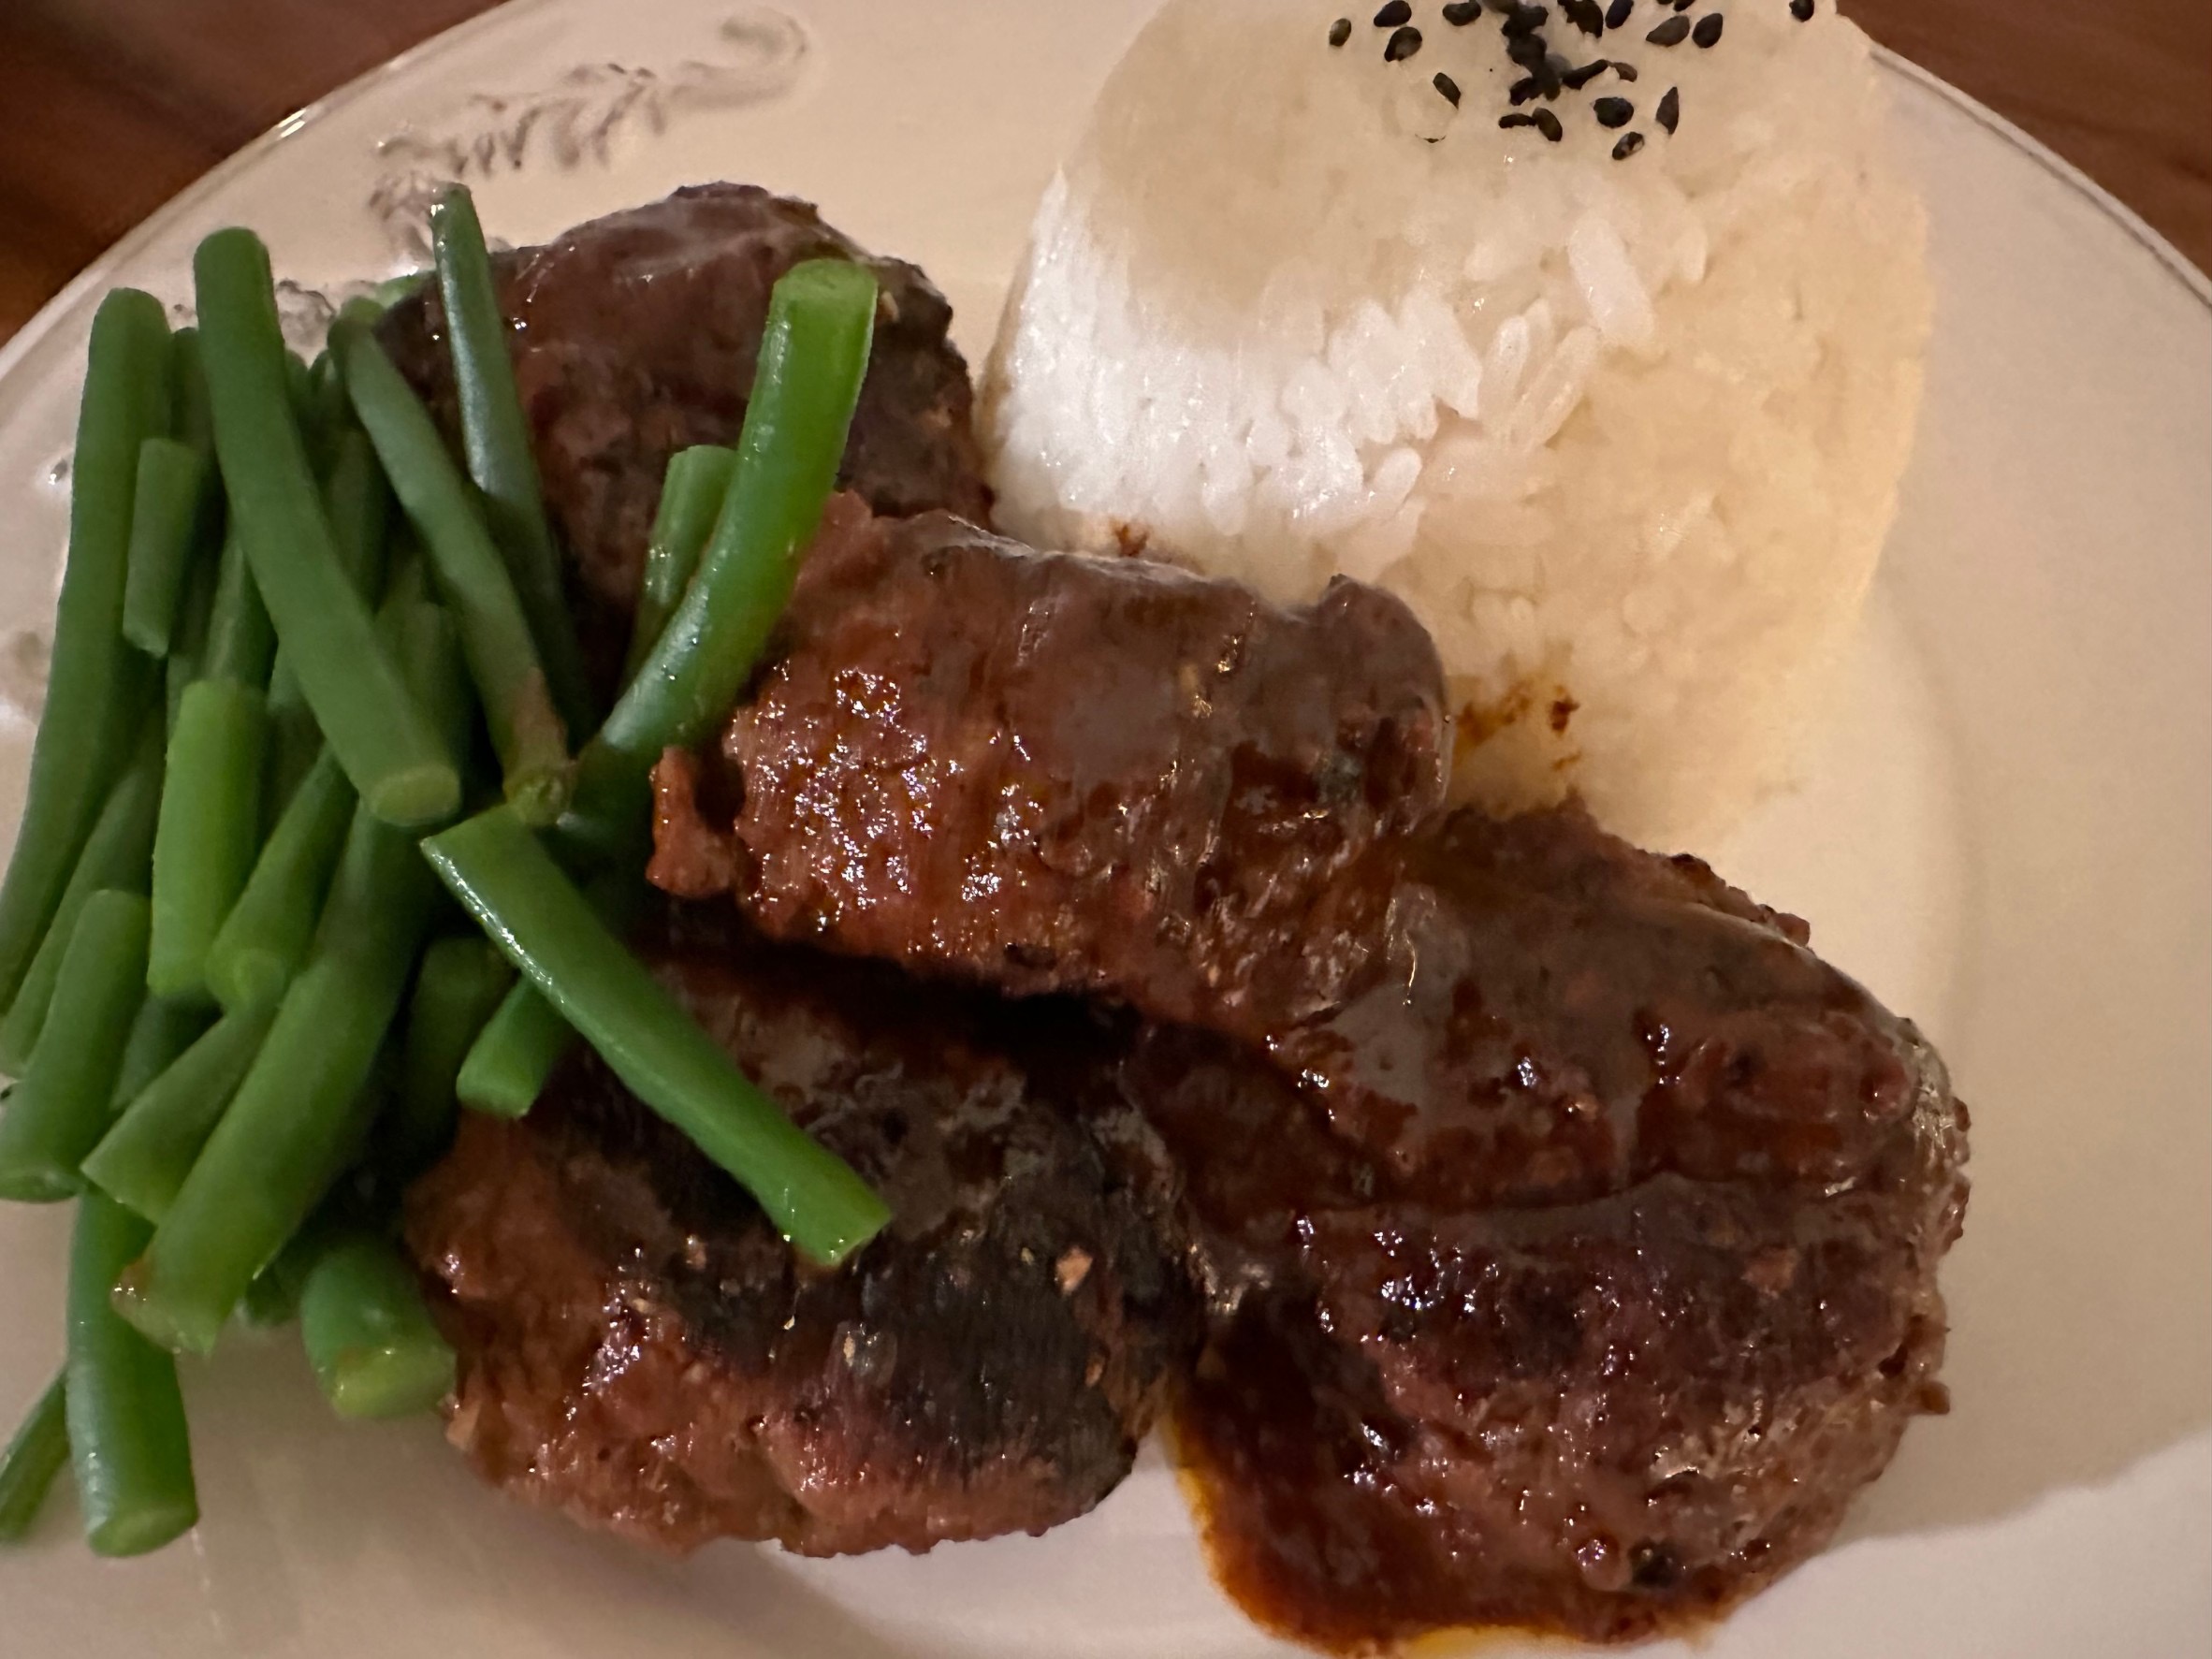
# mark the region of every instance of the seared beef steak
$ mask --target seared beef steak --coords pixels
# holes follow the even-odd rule
[[[648,537],[669,457],[690,444],[735,443],[749,395],[770,288],[791,266],[817,255],[866,260],[881,285],[873,356],[847,448],[843,478],[881,512],[903,516],[939,506],[982,519],[990,503],[970,424],[971,393],[965,362],[947,339],[951,308],[915,266],[868,255],[807,205],[749,185],[708,184],[580,226],[547,244],[494,256],[502,310],[513,322],[516,369],[551,515],[569,549],[588,640],[596,636],[595,662],[605,672],[619,662]],[[395,308],[382,327],[385,342],[452,435],[458,431],[442,304],[432,284]]]
[[[658,881],[693,897],[736,880],[743,906],[767,930],[1019,990],[1108,991],[1158,1018],[1235,1024],[1226,1010],[1288,1005],[1305,1012],[1334,1000],[1305,943],[1312,897],[1383,840],[1408,829],[1442,803],[1448,746],[1441,670],[1432,643],[1402,604],[1379,590],[1342,581],[1308,609],[1285,610],[1241,588],[1142,560],[1038,554],[941,514],[889,524],[841,501],[808,555],[771,665],[726,731],[720,760],[743,780],[735,860],[720,849],[724,825],[701,822],[681,764],[663,776]]]
[[[717,1536],[768,1538],[820,1555],[1043,1529],[1085,1512],[1119,1481],[1198,1333],[1198,1305],[1171,1225],[1168,1180],[1133,1112],[1087,1113],[1038,1083],[992,1039],[968,1004],[863,965],[835,963],[732,939],[651,948],[655,970],[798,1122],[853,1163],[894,1206],[892,1226],[837,1273],[811,1268],[787,1247],[738,1187],[642,1107],[589,1055],[571,1062],[526,1120],[465,1122],[456,1149],[413,1193],[409,1240],[434,1281],[462,1363],[450,1433],[490,1481],[582,1520],[682,1550]],[[1063,1012],[1065,1050],[1101,1041],[1083,1018]]]

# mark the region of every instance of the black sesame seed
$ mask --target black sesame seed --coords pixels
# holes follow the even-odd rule
[[[1568,91],[1579,91],[1603,73],[1609,66],[1606,59],[1599,59],[1561,75],[1561,84]]]
[[[1509,103],[1516,108],[1542,95],[1542,83],[1537,78],[1531,76],[1515,82],[1508,92]]]
[[[1679,89],[1669,89],[1657,105],[1655,115],[1656,123],[1670,136],[1677,132],[1680,116],[1680,103]]]
[[[1333,48],[1341,48],[1347,42],[1352,30],[1352,23],[1348,18],[1340,18],[1332,24],[1329,34],[1329,43]]]
[[[1419,51],[1422,40],[1420,30],[1411,26],[1402,26],[1395,30],[1386,45],[1385,63],[1395,63],[1411,57]]]
[[[1641,150],[1647,141],[1641,132],[1631,132],[1624,135],[1612,149],[1612,158],[1617,161],[1625,160]]]
[[[1628,100],[1615,95],[1597,98],[1593,105],[1594,113],[1601,125],[1609,129],[1624,126],[1635,116],[1634,105]]]
[[[1637,80],[1638,73],[1634,65],[1614,59],[1610,65],[1616,76],[1623,81],[1632,83]]]
[[[1531,113],[1509,113],[1500,118],[1498,124],[1501,129],[1510,129],[1535,125],[1535,117]]]
[[[1455,27],[1463,27],[1477,20],[1481,14],[1482,8],[1481,0],[1453,0],[1443,7],[1442,15],[1447,22]]]
[[[1564,136],[1564,129],[1557,116],[1549,109],[1540,109],[1534,112],[1534,121],[1537,128],[1549,141],[1555,143],[1561,142]]]
[[[1688,10],[1695,4],[1696,0],[1670,0],[1674,10],[1679,13]]]
[[[1461,89],[1455,80],[1447,73],[1439,72],[1432,79],[1434,89],[1455,108],[1459,107],[1462,97]]]
[[[1814,0],[1790,0],[1790,13],[1797,21],[1803,22],[1810,21],[1815,10]]]
[[[1648,43],[1664,48],[1669,48],[1679,45],[1689,36],[1691,30],[1690,20],[1678,15],[1669,18],[1650,31],[1646,37]]]
[[[1698,20],[1693,32],[1693,38],[1695,45],[1702,49],[1709,49],[1718,43],[1723,35],[1724,21],[1723,14],[1716,12],[1708,14]]]
[[[1549,8],[1539,5],[1517,5],[1507,16],[1502,31],[1508,39],[1533,35],[1541,30],[1550,18]]]
[[[1373,17],[1373,25],[1378,28],[1395,28],[1409,22],[1413,14],[1409,0],[1388,0]]]
[[[1605,26],[1603,8],[1597,4],[1597,0],[1560,0],[1563,12],[1569,22],[1584,33],[1594,37],[1602,36]]]
[[[1605,19],[1608,28],[1617,30],[1623,28],[1633,13],[1634,0],[1612,0]]]

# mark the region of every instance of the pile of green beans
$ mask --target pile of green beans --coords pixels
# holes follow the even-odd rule
[[[620,700],[599,725],[514,377],[494,269],[472,202],[458,189],[433,213],[435,273],[458,392],[458,455],[377,339],[383,297],[349,301],[313,366],[284,347],[265,248],[244,229],[209,236],[194,258],[197,325],[173,333],[158,302],[123,290],[95,318],[72,482],[71,531],[49,688],[16,853],[0,886],[0,1067],[17,1078],[0,1114],[0,1199],[76,1204],[64,1364],[0,1457],[0,1543],[25,1536],[63,1469],[71,1471],[90,1547],[115,1556],[154,1550],[196,1524],[198,1506],[174,1355],[210,1352],[233,1317],[297,1321],[318,1386],[343,1418],[424,1411],[451,1392],[458,1361],[396,1237],[399,1193],[449,1144],[460,1107],[521,1115],[578,1038],[749,1191],[799,1251],[835,1264],[884,1225],[885,1206],[847,1165],[795,1128],[652,978],[621,940],[641,906],[647,772],[666,744],[693,742],[739,690],[785,598],[836,476],[872,342],[876,284],[863,266],[827,259],[796,266],[776,287],[740,443],[684,451],[670,464]]]

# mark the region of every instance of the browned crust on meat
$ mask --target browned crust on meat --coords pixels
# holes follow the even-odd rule
[[[570,1061],[524,1121],[467,1120],[449,1157],[413,1189],[408,1234],[461,1359],[448,1432],[488,1480],[534,1503],[677,1551],[720,1537],[774,1539],[802,1553],[832,1554],[1042,1530],[1087,1511],[1123,1477],[1177,1367],[1198,1340],[1197,1310],[1158,1159],[1132,1161],[1112,1143],[1143,1129],[1124,1108],[1099,1121],[1009,1055],[966,1001],[900,985],[895,973],[746,944],[717,926],[714,948],[649,948],[662,979],[796,1120],[852,1163],[894,1208],[890,1227],[837,1271],[797,1258],[733,1181],[648,1113],[588,1054]],[[1071,1012],[1055,1052],[1079,1052],[1096,1038]]]

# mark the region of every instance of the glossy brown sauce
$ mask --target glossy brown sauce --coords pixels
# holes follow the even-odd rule
[[[1305,1101],[1220,1049],[1169,1036],[1142,1047],[1134,1083],[1155,1101],[1154,1120],[1190,1183],[1188,1200],[1217,1276],[1217,1304],[1234,1296],[1234,1311],[1218,1315],[1210,1346],[1176,1397],[1168,1429],[1171,1449],[1215,1579],[1250,1619],[1285,1637],[1336,1653],[1379,1653],[1450,1631],[1474,1638],[1477,1627],[1561,1628],[1538,1597],[1511,1600],[1451,1551],[1390,1470],[1406,1448],[1408,1428],[1357,1355],[1324,1332],[1325,1315],[1304,1289],[1300,1241],[1315,1214],[1375,1200],[1391,1187],[1389,1174],[1331,1135]]]
[[[1442,1632],[1501,1628],[1624,1642],[1706,1623],[1825,1544],[1855,1491],[1885,1464],[1908,1419],[1933,1406],[1943,1329],[1933,1265],[1957,1230],[1961,1122],[1938,1064],[1912,1032],[1804,949],[1801,927],[1722,887],[1700,866],[1647,858],[1570,819],[1509,828],[1462,820],[1410,851],[1385,929],[1409,966],[1379,973],[1336,1014],[1277,1043],[1302,1087],[1231,1043],[1158,1031],[1141,1043],[1130,1084],[1182,1171],[1215,1311],[1210,1346],[1173,1405],[1173,1438],[1216,1579],[1252,1619],[1330,1652],[1383,1653]]]

